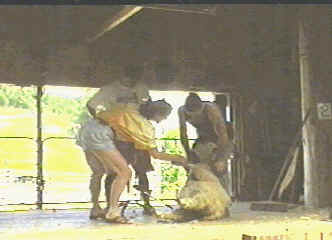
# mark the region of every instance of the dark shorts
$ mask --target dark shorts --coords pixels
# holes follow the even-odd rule
[[[131,165],[137,174],[149,172],[154,170],[151,160],[150,154],[147,151],[143,150],[138,150],[135,148],[133,143],[121,141],[115,141],[115,144],[117,148],[130,165]]]

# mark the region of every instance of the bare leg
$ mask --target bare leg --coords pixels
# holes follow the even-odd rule
[[[92,173],[90,181],[90,186],[89,186],[91,194],[91,198],[93,206],[93,208],[101,208],[99,204],[99,199],[101,184],[101,180],[103,175],[101,175],[97,173]]]
[[[105,170],[103,166],[94,156],[91,152],[85,152],[86,159],[92,171],[89,187],[91,195],[91,200],[93,205],[90,213],[90,217],[91,219],[95,219],[100,217],[104,217],[105,213],[99,204],[99,199],[101,184],[101,179],[105,172]]]
[[[111,187],[108,203],[110,207],[105,217],[106,219],[111,220],[115,218],[120,216],[121,211],[118,206],[118,203],[120,196],[131,177],[131,171],[126,161],[122,156],[119,151],[116,150],[112,151],[94,151],[95,156],[102,162],[108,174],[115,172],[116,175]]]
[[[115,178],[115,174],[110,174],[112,175],[107,175],[107,176],[104,183],[105,190],[105,194],[107,205],[106,209],[109,209],[110,205],[109,207],[110,197],[110,192],[112,184]]]

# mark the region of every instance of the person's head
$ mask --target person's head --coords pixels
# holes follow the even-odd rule
[[[142,104],[141,103],[140,112],[146,119],[152,120],[158,123],[167,118],[170,114],[172,110],[172,108],[170,104],[168,103],[163,99],[164,100],[150,101],[146,102],[148,103]]]
[[[128,65],[124,67],[124,78],[122,82],[125,85],[130,87],[134,87],[137,82],[140,81],[143,74],[143,69],[141,66],[135,65]]]
[[[199,96],[195,93],[191,92],[187,98],[186,98],[184,106],[186,112],[191,113],[201,112],[203,109],[204,104],[203,103]]]

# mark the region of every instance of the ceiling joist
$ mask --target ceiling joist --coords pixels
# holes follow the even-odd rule
[[[207,6],[203,7],[203,6],[198,7],[196,6],[176,5],[158,4],[153,4],[155,5],[148,4],[150,5],[143,5],[142,7],[149,9],[163,10],[168,11],[183,13],[187,13],[200,14],[210,15],[215,16],[216,14],[216,10],[217,6],[216,5],[212,6]]]
[[[108,20],[103,24],[103,26],[99,32],[91,37],[87,38],[87,43],[90,43],[96,40],[122,23],[143,9],[143,7],[139,6],[126,6],[121,10],[114,16]]]
[[[154,5],[132,6],[124,6],[123,9],[119,11],[116,15],[111,18],[104,23],[100,31],[99,31],[91,37],[87,38],[85,42],[90,43],[96,40],[122,23],[140,11],[144,8],[152,9],[169,11],[176,12],[185,13],[202,14],[216,16],[216,6],[199,7],[199,8],[195,7],[181,6],[176,6],[168,5],[162,4],[164,5]]]

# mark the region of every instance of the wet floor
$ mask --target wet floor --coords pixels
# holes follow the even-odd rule
[[[284,229],[291,228],[292,224],[296,222],[315,224],[329,224],[328,227],[332,230],[332,226],[331,222],[325,221],[328,217],[328,212],[324,210],[309,211],[300,206],[285,213],[253,211],[249,209],[251,203],[234,203],[230,209],[231,217],[226,219],[210,222],[203,222],[193,221],[186,223],[159,223],[155,218],[143,215],[142,209],[137,207],[131,207],[126,209],[125,216],[131,220],[134,224],[128,225],[113,225],[102,220],[89,220],[89,209],[79,210],[72,210],[42,211],[36,210],[24,212],[4,212],[0,213],[0,239],[44,239],[54,239],[83,239],[90,239],[94,236],[98,239],[108,240],[119,239],[167,239],[171,240],[180,239],[179,235],[193,233],[195,237],[203,236],[205,239],[223,239],[220,234],[235,234],[238,238],[241,231],[253,232],[257,228],[253,227],[258,224],[264,225],[269,224],[268,227],[263,227],[264,231],[280,229],[282,222],[286,227]],[[157,212],[170,212],[171,210],[165,207],[158,207]],[[51,235],[41,235],[43,232],[52,233]],[[207,238],[207,231],[209,229],[209,238]],[[211,231],[215,231],[215,238]],[[177,233],[176,237],[171,235]],[[1,235],[7,237],[1,238]]]

